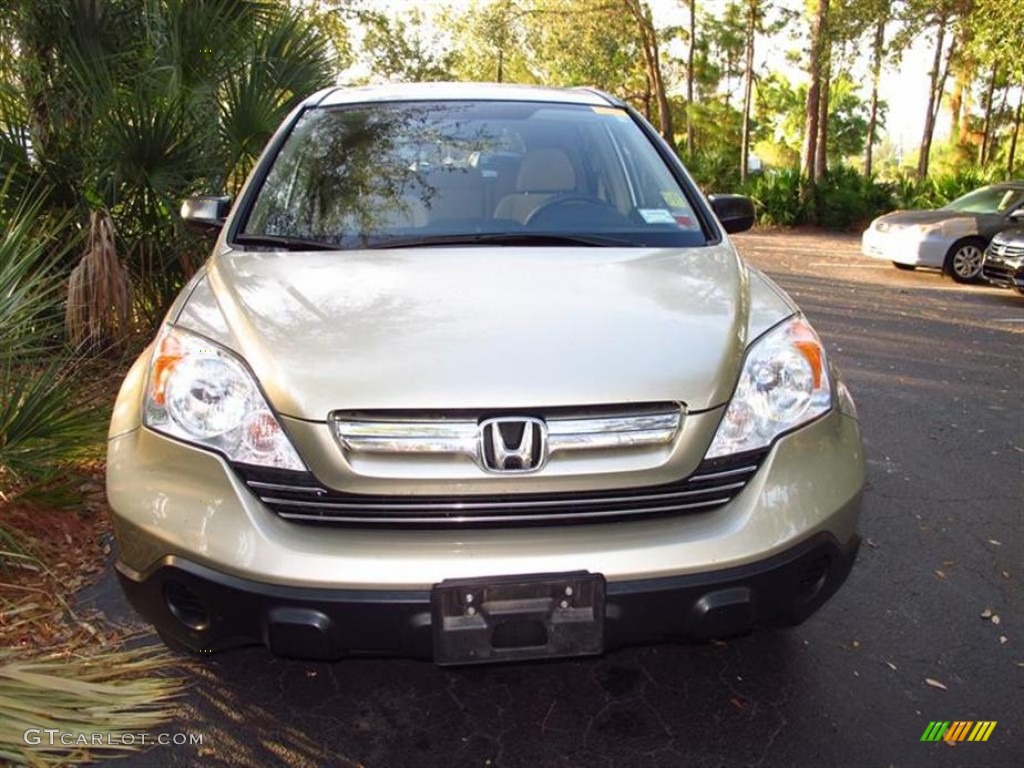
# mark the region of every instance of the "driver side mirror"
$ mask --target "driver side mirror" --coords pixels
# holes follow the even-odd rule
[[[1013,221],[1018,222],[1024,221],[1024,206],[1015,210],[1009,214],[1008,218]]]
[[[713,194],[708,196],[711,206],[726,232],[730,234],[747,231],[752,227],[755,221],[755,210],[753,202],[749,197],[731,194]]]
[[[187,198],[182,204],[180,214],[184,223],[193,228],[209,233],[214,233],[220,230],[223,226],[232,204],[232,198],[225,196],[212,196],[206,195]]]

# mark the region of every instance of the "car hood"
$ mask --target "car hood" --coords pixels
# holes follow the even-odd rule
[[[877,219],[878,222],[884,222],[890,225],[904,226],[937,223],[961,215],[953,211],[933,210],[910,210],[908,211],[896,211],[882,216]]]
[[[912,226],[931,225],[941,224],[944,228],[954,223],[960,226],[967,226],[976,229],[977,218],[971,214],[945,210],[914,210],[912,211],[898,211],[884,215],[875,220],[875,228],[883,229],[890,228],[894,229]]]
[[[746,269],[729,246],[686,249],[532,248],[473,247],[333,252],[221,252],[208,263],[206,280],[193,290],[177,321],[237,351],[250,364],[274,407],[283,414],[321,422],[334,410],[510,408],[664,401],[681,401],[691,410],[705,410],[729,400],[748,340],[794,311],[789,300],[757,273]]]
[[[1014,227],[997,233],[992,240],[993,244],[1012,244],[1019,247],[1024,245],[1024,227]]]

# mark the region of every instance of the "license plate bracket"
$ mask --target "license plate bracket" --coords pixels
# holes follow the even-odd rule
[[[434,658],[438,665],[462,665],[602,654],[604,646],[605,580],[602,574],[578,572],[535,574],[446,580],[434,586],[431,593]]]

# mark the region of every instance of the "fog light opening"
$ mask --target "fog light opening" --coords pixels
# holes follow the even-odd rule
[[[190,630],[199,631],[207,629],[210,624],[210,615],[205,606],[196,594],[188,587],[178,581],[169,581],[164,584],[163,591],[164,600],[171,614],[181,623]]]
[[[828,577],[831,562],[827,556],[823,555],[814,560],[805,567],[800,576],[798,584],[798,595],[805,600],[810,600],[816,596],[824,586]]]

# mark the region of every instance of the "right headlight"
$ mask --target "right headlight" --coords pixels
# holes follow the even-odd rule
[[[749,347],[735,391],[705,458],[713,458],[767,447],[779,435],[814,419],[829,411],[832,406],[832,388],[824,349],[815,331],[803,317],[797,316],[782,323],[757,340]]]
[[[151,429],[194,444],[219,451],[232,461],[298,471],[306,469],[248,369],[235,355],[205,339],[182,329],[167,326],[160,332],[155,343],[143,410],[143,423]]]

